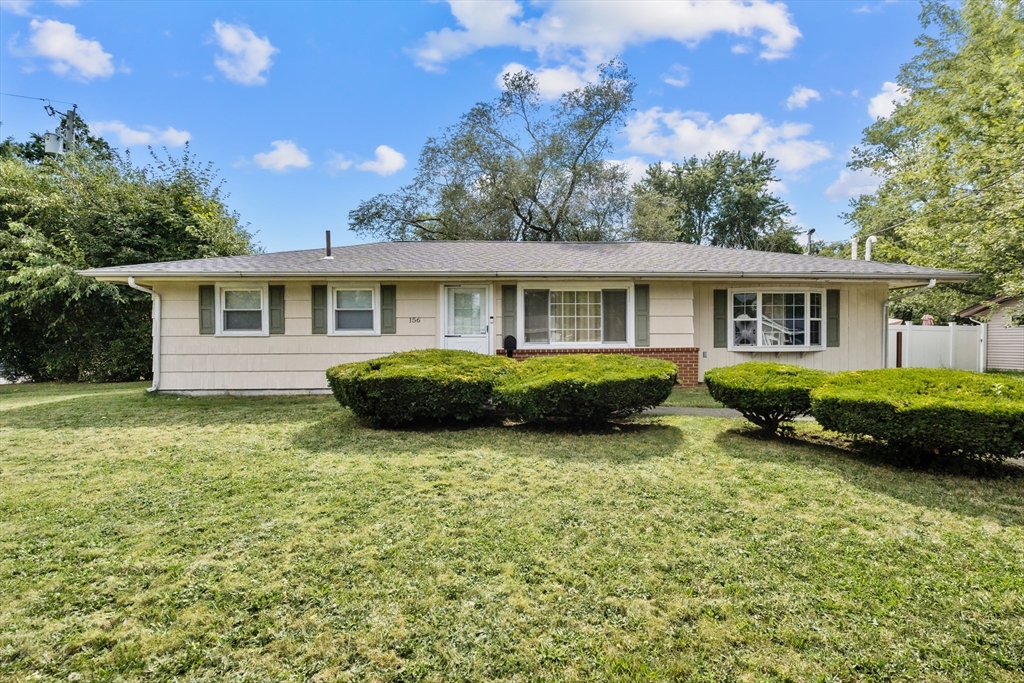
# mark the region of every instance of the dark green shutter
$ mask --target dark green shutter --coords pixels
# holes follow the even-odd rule
[[[312,285],[312,334],[327,334],[327,289],[326,285]]]
[[[199,330],[200,334],[207,335],[215,334],[216,325],[215,322],[215,289],[213,285],[199,285]]]
[[[285,334],[285,287],[282,285],[271,285],[269,288],[269,330],[270,334]]]
[[[381,303],[381,334],[397,334],[396,295],[396,285],[381,285],[380,289]]]
[[[634,289],[635,297],[635,345],[638,347],[647,347],[650,345],[649,324],[649,285],[635,285]]]
[[[713,343],[714,348],[726,348],[728,344],[728,290],[716,289],[713,293],[714,304],[713,321],[714,338]]]
[[[827,318],[826,335],[826,343],[827,347],[840,347],[840,290],[836,289],[829,289],[826,293],[826,314]]]
[[[502,285],[502,342],[505,337],[510,335],[515,337],[517,334],[517,285]]]

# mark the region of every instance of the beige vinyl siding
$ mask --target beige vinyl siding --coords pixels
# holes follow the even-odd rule
[[[687,281],[653,281],[644,283],[650,285],[650,308],[649,315],[650,347],[691,347],[695,346],[694,321],[694,284]]]
[[[198,283],[155,283],[154,288],[162,297],[161,377],[159,389],[169,391],[322,390],[327,388],[325,369],[335,364],[367,359],[397,351],[435,347],[437,343],[437,284],[432,282],[397,283],[397,334],[374,336],[312,335],[311,286],[324,281],[285,282],[285,335],[220,337],[199,334]],[[410,322],[409,318],[420,318],[420,323]]]
[[[1011,311],[1016,309],[1020,303],[1021,299],[1014,299],[1006,302],[995,311],[988,323],[987,335],[987,368],[998,370],[1024,370],[1024,326],[1011,326]]]
[[[798,282],[745,282],[694,284],[696,339],[701,352],[699,358],[699,380],[703,381],[705,370],[715,367],[740,363],[753,360],[779,362],[832,371],[878,368],[882,363],[882,306],[888,295],[887,284],[838,284]],[[817,351],[795,352],[737,352],[724,348],[714,348],[713,317],[713,290],[731,288],[755,289],[784,288],[802,289],[815,288],[840,290],[840,346]]]

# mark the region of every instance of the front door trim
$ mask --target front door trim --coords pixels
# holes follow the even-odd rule
[[[448,289],[456,287],[484,288],[484,309],[482,313],[486,322],[486,350],[487,355],[495,354],[494,341],[493,304],[493,285],[479,282],[447,282],[439,284],[438,297],[438,348],[443,349],[447,348],[446,339],[448,316]]]

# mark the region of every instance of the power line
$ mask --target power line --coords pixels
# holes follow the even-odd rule
[[[37,100],[47,102],[54,102],[64,104],[69,104],[74,105],[77,103],[46,98],[27,96],[17,94],[0,92],[0,95],[13,97],[25,99]]]
[[[956,198],[950,200],[941,206],[931,211],[919,215],[913,216],[905,220],[895,224],[866,235],[857,235],[858,238],[865,238],[880,234],[907,224],[911,222],[937,213],[962,200],[979,193],[989,188],[1006,181],[1019,174],[1024,172],[1024,168],[1021,168],[984,186],[975,189]]]

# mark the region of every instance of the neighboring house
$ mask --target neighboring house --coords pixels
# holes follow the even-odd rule
[[[1024,297],[1009,297],[1001,296],[965,309],[957,313],[957,317],[968,319],[987,318],[986,361],[987,369],[1000,370],[1015,370],[1024,371],[1024,314],[1016,316],[1012,313],[1021,309]]]
[[[160,391],[198,393],[250,392],[275,393],[325,391],[325,370],[332,365],[413,349],[446,348],[501,354],[506,336],[514,337],[516,358],[552,353],[618,352],[670,359],[678,364],[681,384],[695,385],[709,368],[756,359],[774,360],[834,371],[882,366],[886,331],[885,305],[890,289],[969,279],[968,273],[875,262],[708,247],[677,243],[618,243],[425,241],[379,243],[335,248],[332,258],[313,250],[102,268],[81,272],[88,277],[151,288],[154,294],[154,387]]]

